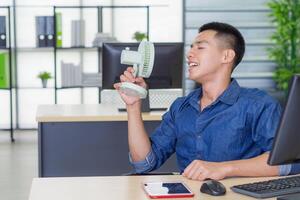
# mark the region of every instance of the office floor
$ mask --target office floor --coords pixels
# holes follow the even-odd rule
[[[12,144],[10,141],[10,137],[9,132],[5,131],[0,131],[0,200],[27,200],[29,196],[32,178],[38,176],[37,155],[37,131],[15,131],[15,137],[16,141]]]

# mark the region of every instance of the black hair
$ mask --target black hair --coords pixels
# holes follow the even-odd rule
[[[233,49],[236,55],[235,56],[233,65],[233,69],[240,63],[244,55],[245,51],[245,43],[244,39],[242,35],[238,30],[238,29],[229,24],[217,22],[213,22],[202,25],[199,29],[199,33],[202,32],[206,30],[213,30],[217,32],[216,37],[220,38],[227,44],[229,48]]]

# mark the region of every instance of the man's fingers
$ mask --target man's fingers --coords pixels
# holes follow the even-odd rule
[[[184,171],[184,176],[186,176],[188,178],[192,178],[196,172],[197,170],[196,163],[193,161]]]
[[[131,73],[134,73],[134,71],[133,67],[129,67],[125,70]]]
[[[131,72],[127,71],[126,72],[125,70],[124,75],[131,80],[134,80],[134,77]]]
[[[136,83],[141,86],[145,88],[147,88],[147,84],[146,83],[142,77],[137,77],[135,80]]]
[[[194,171],[190,178],[193,180],[198,180],[198,177],[202,175],[201,174],[204,172],[200,169],[202,168],[196,167],[193,169]]]
[[[188,178],[194,180],[206,180],[204,179],[209,178],[208,176],[209,174],[207,170],[201,161],[197,160],[194,160],[184,171],[183,176],[187,177]]]
[[[203,171],[203,173],[200,173],[197,178],[197,180],[204,181],[205,180],[209,180],[209,174],[207,172]]]
[[[137,83],[145,83],[144,79],[141,77],[136,77],[135,80]]]
[[[193,166],[194,161],[190,163],[185,169],[183,173],[184,176],[188,176],[187,175],[190,171]]]
[[[130,82],[128,78],[126,76],[122,75],[120,77],[121,82]]]
[[[116,89],[119,90],[121,83],[116,83],[112,86]]]
[[[128,81],[133,82],[135,82],[135,77],[132,75],[133,74],[127,71],[126,72],[125,70],[124,75],[128,80]]]
[[[204,167],[200,164],[202,163],[197,162],[199,163],[196,163],[193,170],[194,170],[194,174],[192,175],[191,179],[195,180],[199,180],[199,176],[206,176],[204,175],[208,173],[207,172],[205,168],[202,168]]]

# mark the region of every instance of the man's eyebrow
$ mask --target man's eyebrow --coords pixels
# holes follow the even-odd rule
[[[196,40],[198,41],[194,41],[191,45],[192,48],[193,46],[194,45],[198,45],[205,44],[209,44],[209,42],[205,40]]]
[[[204,43],[209,44],[209,42],[205,40],[200,40],[196,41],[192,44],[203,44]]]

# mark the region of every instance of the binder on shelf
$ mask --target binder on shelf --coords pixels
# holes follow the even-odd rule
[[[82,84],[82,72],[81,67],[80,65],[76,65],[72,63],[66,63],[62,61],[61,62],[61,87],[72,87],[81,86]]]
[[[46,16],[36,16],[36,39],[37,47],[45,47],[47,46],[46,39]]]
[[[89,87],[101,87],[102,85],[102,74],[100,73],[83,73],[82,78],[82,86]]]
[[[9,68],[9,56],[8,52],[0,52],[0,88],[4,88],[6,89],[10,87],[10,83]]]
[[[7,39],[6,32],[6,17],[4,16],[0,16],[0,48],[6,48],[6,37]]]
[[[84,47],[85,45],[85,21],[83,20],[72,20],[71,25],[71,46],[74,47]]]
[[[57,13],[55,14],[56,20],[56,28],[55,26],[56,30],[56,47],[62,47],[62,15],[61,13]]]
[[[52,16],[45,16],[46,18],[46,45],[48,47],[54,47],[54,17]]]

